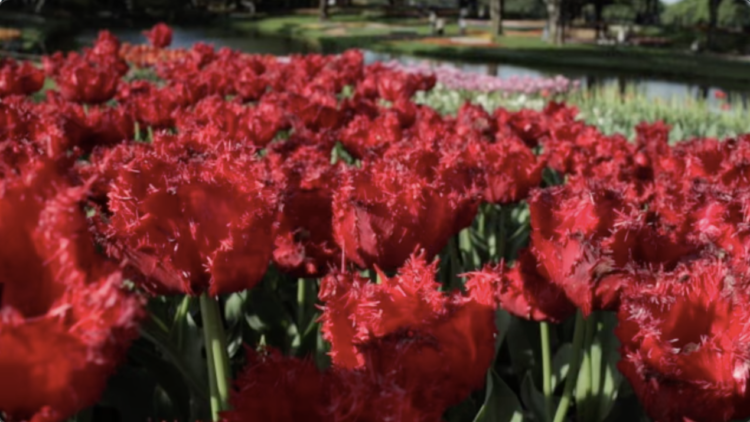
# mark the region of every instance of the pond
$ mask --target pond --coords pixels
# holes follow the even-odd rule
[[[522,66],[492,63],[482,64],[443,60],[415,58],[401,55],[374,52],[365,50],[365,58],[367,62],[396,60],[405,64],[427,62],[433,65],[449,65],[467,72],[494,75],[502,78],[519,77],[547,77],[562,75],[570,79],[581,81],[581,87],[588,88],[613,86],[623,90],[627,88],[641,91],[649,98],[666,100],[703,99],[713,106],[718,107],[720,102],[714,95],[719,91],[724,91],[731,95],[734,100],[739,100],[745,109],[748,105],[748,93],[721,89],[717,86],[709,85],[699,85],[653,78],[643,78],[598,72],[594,73],[564,69],[557,71],[547,69],[541,70]],[[307,44],[283,38],[263,36],[218,28],[200,28],[194,27],[180,28],[174,27],[173,47],[188,48],[196,42],[200,41],[212,44],[217,48],[226,47],[252,53],[282,55],[317,52]],[[142,29],[124,28],[109,29],[122,40],[132,43],[144,42]],[[97,35],[97,30],[85,30],[76,36],[76,43],[81,44],[91,44]],[[334,53],[338,51],[326,51],[326,53]]]

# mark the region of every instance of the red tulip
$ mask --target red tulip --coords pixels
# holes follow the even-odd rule
[[[69,57],[60,69],[56,80],[60,93],[69,101],[94,104],[103,103],[115,97],[119,80],[119,76],[110,63],[93,61],[83,58],[73,58]]]
[[[411,258],[401,269],[397,276],[390,278],[381,273],[382,284],[372,284],[358,276],[344,273],[328,275],[322,282],[320,297],[325,306],[322,317],[324,338],[331,342],[331,354],[334,365],[344,368],[369,368],[377,373],[386,374],[396,371],[396,381],[404,390],[416,392],[415,405],[422,409],[445,408],[460,402],[473,390],[480,387],[494,354],[494,317],[493,306],[487,304],[486,298],[465,297],[460,292],[448,295],[439,292],[435,277],[437,270],[437,261],[427,264],[422,255]],[[419,391],[420,386],[434,386],[439,388]]]
[[[465,136],[472,131],[479,135],[491,138],[497,130],[497,123],[485,109],[478,105],[471,104],[470,102],[465,102],[459,109],[456,118],[456,131],[459,136]]]
[[[404,389],[393,381],[393,373],[377,373],[361,370],[345,370],[334,367],[324,372],[317,369],[311,361],[282,356],[277,350],[267,349],[258,352],[248,349],[248,364],[235,382],[237,389],[229,400],[233,410],[222,412],[222,418],[228,422],[243,421],[257,417],[280,422],[293,422],[301,419],[315,421],[338,422],[379,422],[384,421],[437,422],[441,420],[441,409],[433,407],[428,409],[417,408],[412,401],[413,391]],[[421,390],[434,389],[434,385],[419,386]]]
[[[107,266],[95,252],[79,202],[85,193],[82,188],[70,188],[57,177],[55,168],[40,161],[25,175],[0,179],[0,235],[14,241],[0,246],[0,266],[4,267],[0,280],[0,371],[5,382],[0,385],[0,408],[12,419],[51,422],[63,421],[80,411],[96,403],[129,344],[137,335],[136,323],[141,317],[141,301],[121,290],[122,276],[118,271]]]
[[[487,186],[484,192],[484,200],[490,203],[505,204],[517,202],[525,198],[533,188],[537,187],[541,183],[543,170],[546,162],[538,159],[533,153],[523,142],[510,138],[493,143],[478,143],[476,148],[478,152],[475,156],[477,163],[484,172]]]
[[[470,224],[476,212],[478,204],[476,190],[466,184],[461,163],[452,157],[443,157],[431,152],[406,147],[395,151],[387,158],[363,165],[361,169],[353,168],[343,171],[341,184],[335,192],[333,202],[333,221],[334,237],[347,259],[362,267],[377,265],[386,270],[393,270],[399,267],[417,247],[424,248],[428,257],[434,257],[447,243],[451,237]]]
[[[332,202],[333,193],[337,185],[336,168],[330,164],[330,153],[322,152],[315,146],[302,146],[290,153],[272,153],[268,155],[277,174],[286,188],[280,195],[281,212],[279,212],[279,228],[275,242],[275,249],[273,255],[274,263],[281,271],[303,277],[318,277],[326,273],[329,268],[340,261],[341,253],[333,238],[332,219],[333,221]]]
[[[548,281],[538,273],[536,260],[529,250],[522,250],[514,267],[509,269],[503,263],[496,267],[488,266],[481,271],[468,274],[466,286],[471,291],[483,291],[484,295],[492,298],[491,303],[518,317],[536,321],[547,321],[555,323],[560,323],[575,313],[576,309],[559,286]]]
[[[229,422],[244,422],[251,419],[282,422],[294,422],[302,420],[314,422],[331,421],[326,417],[329,398],[327,376],[316,368],[312,361],[283,357],[277,350],[265,350],[258,352],[248,348],[247,353],[247,362],[245,368],[235,381],[236,391],[232,393],[230,401],[233,410],[222,412],[222,420]]]
[[[118,38],[109,31],[103,30],[98,32],[98,36],[94,43],[90,52],[97,56],[105,56],[113,58],[118,56],[121,44]]]
[[[0,60],[0,98],[12,95],[29,95],[41,90],[44,84],[45,76],[42,70],[38,69],[28,62],[22,62],[20,65],[12,59],[7,58]]]
[[[198,294],[206,290],[213,295],[249,289],[262,279],[271,256],[273,239],[275,234],[276,200],[265,167],[246,152],[217,151],[215,158],[204,155],[189,158],[181,157],[168,148],[161,152],[145,149],[136,151],[136,158],[119,168],[117,178],[112,182],[109,192],[110,223],[106,230],[110,254],[122,258],[146,277],[144,287],[159,293],[182,293]]]
[[[750,377],[747,340],[750,336],[750,319],[748,313],[747,278],[716,258],[706,257],[701,259],[686,261],[670,272],[645,273],[637,276],[648,281],[639,283],[639,288],[624,296],[618,316],[620,323],[615,331],[621,343],[621,360],[618,367],[631,383],[635,392],[650,417],[658,421],[725,421],[747,418],[750,414],[748,403],[748,381]]]
[[[174,119],[173,114],[181,105],[182,101],[172,87],[158,88],[154,85],[146,81],[135,81],[129,84],[121,84],[117,95],[117,99],[121,104],[123,109],[127,110],[134,120],[145,126],[149,126],[156,129],[170,128],[174,126]]]
[[[593,182],[583,183],[574,179],[567,185],[536,191],[529,198],[532,232],[532,250],[539,264],[539,274],[565,291],[569,299],[579,307],[585,315],[596,309],[616,309],[621,280],[618,274],[630,260],[644,222],[630,216],[634,213],[633,205],[625,201],[613,187],[597,185]]]
[[[143,33],[149,41],[152,46],[158,48],[165,48],[169,46],[172,42],[173,32],[171,28],[164,23],[158,23],[148,31],[144,31]]]

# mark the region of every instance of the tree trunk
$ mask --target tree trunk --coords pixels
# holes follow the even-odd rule
[[[586,84],[585,82],[586,91],[590,91],[592,92],[596,90],[601,84],[601,80],[596,76],[592,75],[586,75],[585,80]]]
[[[697,91],[697,99],[700,100],[707,101],[709,94],[709,87],[704,85],[700,85]]]
[[[565,32],[567,23],[566,4],[566,0],[558,0],[558,29],[557,34],[556,45],[563,45],[565,42]]]
[[[562,25],[563,21],[562,16],[563,16],[562,11],[563,0],[546,0],[548,17],[548,35],[549,37],[555,45],[562,45],[564,41],[563,29]]]
[[[595,13],[595,37],[597,41],[601,38],[603,26],[602,18],[602,14],[604,5],[604,0],[596,0],[594,5]]]
[[[718,15],[718,9],[720,5],[722,0],[709,0],[709,22],[707,36],[707,48],[710,50],[714,48],[715,40],[715,32],[717,27]]]
[[[656,24],[660,22],[659,9],[659,0],[648,0],[647,12],[649,17],[649,24]]]
[[[490,7],[490,15],[491,21],[492,35],[498,36],[503,34],[503,27],[502,23],[504,8],[504,0],[491,0]]]
[[[626,79],[622,76],[617,76],[618,89],[621,100],[622,101],[624,102],[626,98],[625,98],[627,91],[627,83]]]
[[[35,8],[35,12],[36,14],[40,14],[44,6],[45,2],[45,0],[40,0],[36,3]]]
[[[479,11],[479,1],[477,0],[472,0],[468,1],[468,6],[470,13],[470,17],[474,18],[478,17]]]
[[[328,19],[328,0],[319,0],[319,20],[324,21]]]

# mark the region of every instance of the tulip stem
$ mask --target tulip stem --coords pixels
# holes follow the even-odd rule
[[[543,321],[540,324],[541,348],[542,354],[542,367],[543,375],[542,384],[545,404],[546,416],[546,420],[549,421],[552,417],[553,408],[552,403],[551,355],[550,344],[550,336],[549,323]]]
[[[228,410],[229,390],[229,380],[231,376],[229,369],[229,359],[227,350],[226,339],[217,300],[210,298],[206,293],[200,296],[200,303],[203,325],[209,380],[212,420],[216,421],[220,420],[220,411]]]
[[[499,235],[498,238],[498,244],[497,248],[498,260],[504,260],[506,251],[506,225],[505,227],[506,219],[506,211],[505,207],[501,206],[499,207],[498,228]]]
[[[187,316],[191,302],[191,295],[185,295],[178,308],[175,314],[171,329],[169,331],[170,337],[173,339],[177,346],[178,350],[182,350],[184,334],[186,323],[185,319]]]
[[[373,268],[369,268],[368,267],[367,272],[368,277],[372,283],[379,284],[379,278],[377,273],[375,269]]]
[[[456,236],[450,237],[448,248],[449,246],[450,268],[450,274],[448,280],[448,285],[446,286],[446,290],[450,290],[456,286],[459,282],[458,274],[462,273],[461,266],[461,261],[459,255],[460,251],[459,250],[458,241],[456,240]]]
[[[297,292],[297,301],[298,305],[297,314],[297,325],[298,331],[300,338],[303,336],[303,332],[305,328],[306,321],[306,298],[305,279],[300,277],[298,281]]]
[[[593,314],[586,319],[585,323],[584,338],[582,346],[582,350],[581,365],[579,369],[580,373],[576,388],[576,392],[577,400],[579,405],[576,410],[578,412],[579,420],[585,421],[589,421],[588,416],[591,411],[592,385],[592,371],[591,346],[596,328],[596,322]]]
[[[598,318],[593,325],[592,342],[588,347],[590,348],[590,389],[595,400],[593,405],[589,407],[589,414],[587,418],[589,420],[595,420],[598,418],[599,408],[599,404],[601,401],[602,366],[602,351],[601,344],[597,338],[598,333],[604,330],[604,323]]]
[[[216,370],[214,364],[214,360],[212,348],[208,346],[208,341],[205,348],[206,354],[209,389],[209,397],[211,412],[211,421],[220,421],[221,404],[218,391],[218,387],[216,381]]]
[[[583,347],[584,333],[586,325],[582,314],[579,310],[576,316],[572,349],[572,354],[569,366],[569,370],[565,382],[563,393],[556,411],[553,422],[564,422],[570,404],[573,391],[578,379],[578,374]]]

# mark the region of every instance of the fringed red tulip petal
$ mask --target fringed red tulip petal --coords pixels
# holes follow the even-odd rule
[[[490,302],[494,305],[498,305],[511,314],[523,318],[536,321],[546,321],[556,323],[562,322],[575,313],[576,309],[567,297],[564,290],[560,287],[541,276],[538,272],[536,259],[530,251],[524,250],[519,253],[518,259],[513,267],[509,269],[504,264],[494,267],[487,267],[481,271],[468,274],[466,285],[470,292],[478,292],[482,291],[491,298]]]
[[[650,279],[624,297],[618,316],[620,321],[616,333],[621,343],[622,360],[617,366],[629,380],[647,412],[654,420],[666,422],[689,420],[698,421],[726,421],[747,418],[750,414],[748,403],[748,380],[750,376],[750,357],[747,344],[750,331],[746,291],[747,280],[744,273],[738,273],[725,263],[711,256],[682,263],[673,271],[636,275]]]
[[[0,247],[0,264],[4,269],[0,277],[0,369],[6,382],[0,385],[0,408],[13,419],[52,422],[61,422],[95,403],[103,392],[107,379],[124,357],[124,352],[137,334],[136,324],[141,318],[141,301],[123,291],[121,274],[106,265],[95,252],[80,204],[85,192],[82,188],[70,188],[57,175],[53,166],[39,162],[33,169],[22,176],[0,179],[0,232],[2,238],[15,240]]]
[[[275,233],[276,201],[265,166],[243,151],[233,156],[229,154],[211,159],[203,156],[182,162],[179,157],[143,149],[141,155],[121,167],[109,191],[109,209],[112,213],[107,233],[111,254],[124,258],[150,280],[145,286],[158,292],[196,294],[206,291],[213,295],[238,291],[250,288],[261,279],[271,257],[273,237]]]
[[[416,392],[415,406],[426,409],[435,406],[447,407],[458,403],[473,390],[482,387],[485,373],[494,356],[494,306],[457,293],[450,295],[440,293],[435,279],[437,262],[428,265],[422,256],[416,256],[407,262],[396,277],[388,278],[381,274],[382,284],[372,284],[358,277],[345,274],[331,274],[324,279],[320,297],[325,304],[322,320],[324,338],[332,343],[331,354],[334,365],[344,368],[370,368],[379,373],[397,372],[396,382],[408,392],[426,385],[440,385],[439,389]]]

